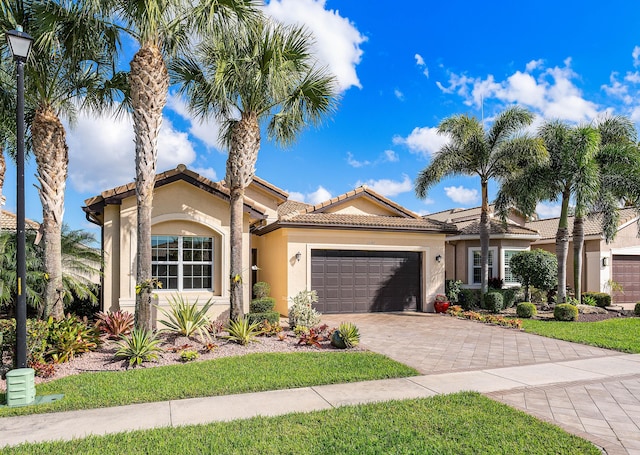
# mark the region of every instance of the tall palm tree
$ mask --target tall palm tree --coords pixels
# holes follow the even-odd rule
[[[0,23],[7,26],[23,25],[35,39],[29,62],[25,66],[25,102],[34,109],[33,117],[29,119],[33,151],[36,158],[38,189],[43,211],[44,254],[43,259],[47,278],[41,317],[53,316],[60,319],[64,313],[64,292],[62,262],[61,238],[64,210],[64,196],[68,167],[68,151],[62,117],[73,121],[78,110],[102,105],[96,94],[103,94],[104,81],[110,76],[117,45],[117,30],[107,24],[90,3],[60,0],[44,2],[33,1],[5,2],[9,8],[3,7]]]
[[[523,108],[515,106],[507,109],[501,113],[487,131],[478,119],[464,115],[456,115],[443,120],[438,127],[438,133],[449,136],[449,141],[436,153],[431,164],[419,173],[415,183],[416,194],[420,198],[425,198],[429,189],[444,178],[457,175],[479,176],[481,185],[481,208],[480,231],[481,257],[481,292],[486,294],[488,287],[488,261],[490,233],[488,183],[492,179],[502,182],[520,172],[523,167],[532,163],[544,162],[546,155],[545,148],[540,140],[521,133],[522,129],[533,122],[533,114]]]
[[[582,261],[584,245],[584,215],[591,213],[599,216],[606,242],[612,241],[617,232],[619,216],[618,209],[622,200],[639,200],[636,193],[635,198],[632,189],[640,187],[640,180],[637,173],[640,168],[640,152],[636,144],[637,134],[634,126],[630,119],[619,116],[610,116],[597,121],[594,126],[598,131],[601,138],[598,151],[593,158],[593,163],[589,163],[590,173],[584,178],[591,178],[594,172],[592,167],[597,167],[597,191],[591,191],[581,201],[587,205],[579,210],[577,206],[574,220],[573,233],[574,283],[575,295],[579,300],[582,293]]]
[[[136,190],[137,206],[137,253],[136,278],[140,292],[137,296],[135,314],[137,326],[148,329],[152,327],[151,314],[151,217],[157,158],[157,140],[162,121],[162,112],[167,100],[169,81],[166,58],[174,56],[190,46],[193,37],[190,32],[196,31],[200,36],[213,34],[220,24],[233,19],[253,16],[257,2],[253,0],[203,0],[188,2],[181,0],[151,0],[143,1],[121,0],[101,0],[102,5],[114,14],[127,33],[137,41],[140,47],[130,62],[129,85],[133,117],[135,140]]]
[[[172,74],[179,84],[181,93],[186,94],[191,110],[199,117],[204,118],[213,116],[222,123],[221,135],[229,151],[226,167],[225,181],[230,193],[230,213],[231,217],[230,306],[231,319],[237,319],[243,315],[242,262],[243,205],[245,188],[252,182],[261,141],[261,126],[265,125],[268,139],[283,145],[289,145],[307,124],[318,125],[325,115],[333,111],[337,93],[335,77],[322,68],[317,68],[312,53],[313,38],[304,28],[280,25],[264,18],[240,29],[228,28],[217,41],[204,41],[196,51],[196,57],[175,62],[171,67]]]
[[[538,202],[545,200],[561,200],[561,210],[556,237],[556,254],[558,261],[558,279],[557,302],[566,302],[567,262],[569,246],[569,231],[568,227],[569,205],[572,197],[576,205],[574,214],[583,218],[591,201],[597,194],[599,189],[598,170],[594,160],[600,145],[600,135],[597,129],[591,126],[571,126],[559,121],[555,120],[547,122],[540,128],[539,133],[549,153],[549,162],[529,166],[525,172],[501,186],[496,202],[497,209],[502,213],[511,206],[515,206],[526,215],[534,214]]]

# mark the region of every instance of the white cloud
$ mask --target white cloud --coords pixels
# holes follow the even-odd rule
[[[326,0],[270,0],[265,9],[267,14],[286,24],[304,24],[312,32],[316,39],[317,57],[322,64],[327,65],[331,72],[336,75],[340,90],[344,91],[353,86],[362,88],[356,72],[356,66],[360,63],[363,52],[359,46],[367,40],[349,19],[341,16],[338,10],[325,10]]]
[[[391,150],[385,150],[384,153],[384,160],[388,162],[397,162],[399,161],[399,157],[397,153],[395,151]]]
[[[462,186],[455,187],[453,186],[451,187],[444,187],[445,193],[452,201],[457,203],[466,205],[478,203],[479,199],[478,190],[465,188]]]
[[[304,202],[308,204],[315,205],[319,203],[324,202],[331,199],[332,197],[331,193],[322,186],[318,186],[317,190],[313,192],[305,194],[300,192],[294,191],[287,191],[289,195],[289,199],[300,202]]]
[[[214,182],[218,180],[217,174],[214,169],[210,167],[206,168],[196,167],[194,167],[189,169],[205,177]]]
[[[405,138],[399,136],[393,137],[393,144],[403,144],[407,146],[409,150],[415,153],[419,153],[425,156],[434,154],[439,151],[442,146],[448,141],[447,137],[438,133],[436,127],[416,127],[410,134],[409,136]]]
[[[635,46],[632,52],[633,61],[633,65],[635,66],[639,66],[640,64],[640,46]]]
[[[305,197],[303,193],[292,191],[293,192],[288,192],[289,196],[289,200],[297,201],[300,202],[304,202]]]
[[[525,69],[526,67],[526,72],[531,72],[537,68],[543,65],[544,61],[541,59],[537,59],[539,60],[533,60],[527,63]]]
[[[416,60],[416,64],[419,66],[424,66],[425,64],[425,62],[422,56],[421,55],[416,53],[414,57],[415,57]]]
[[[135,146],[132,122],[129,116],[118,118],[81,115],[72,129],[67,127],[67,140],[69,147],[69,183],[76,191],[97,193],[105,189],[133,181],[135,174]],[[180,163],[190,165],[196,158],[196,154],[186,134],[175,130],[171,122],[165,118],[160,131],[158,141],[158,151],[157,170],[162,171],[176,167]]]
[[[365,182],[358,181],[355,186],[357,187],[365,185],[380,194],[386,197],[393,197],[399,194],[411,191],[413,190],[413,184],[408,175],[404,175],[402,181],[398,181],[387,179],[374,180],[372,179]]]
[[[561,204],[552,204],[539,202],[536,207],[536,212],[540,218],[548,218],[559,217],[561,212]]]
[[[207,148],[213,148],[223,153],[224,147],[220,142],[219,138],[220,126],[218,122],[212,118],[204,120],[195,119],[191,114],[188,109],[186,101],[182,97],[175,93],[170,93],[167,100],[167,108],[173,111],[189,123],[189,134],[203,142]]]
[[[351,152],[347,152],[347,163],[351,166],[355,168],[358,168],[372,164],[368,161],[360,161],[356,160]]]
[[[394,92],[395,97],[401,101],[405,100],[404,99],[404,95],[399,89],[395,89]]]

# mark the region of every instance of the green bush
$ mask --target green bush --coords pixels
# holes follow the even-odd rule
[[[462,288],[458,296],[458,303],[463,309],[468,310],[478,306],[479,299],[478,295],[479,295],[477,290]]]
[[[305,290],[299,292],[296,296],[291,299],[293,303],[289,309],[289,326],[293,329],[298,326],[314,327],[320,322],[321,314],[311,306],[312,304],[318,301],[317,292],[314,290],[309,291]]]
[[[169,302],[169,309],[165,309],[159,306],[156,308],[167,318],[157,321],[165,326],[167,331],[188,337],[198,334],[203,340],[208,338],[207,326],[211,323],[207,313],[213,304],[210,298],[201,308],[198,308],[198,298],[191,304],[180,295],[176,294],[171,296]]]
[[[275,325],[279,323],[280,318],[280,314],[276,311],[267,311],[263,312],[252,312],[247,314],[246,317],[250,323],[263,323],[265,320],[269,322],[270,325]]]
[[[44,358],[48,348],[48,343],[49,329],[46,322],[38,319],[27,319],[27,359],[28,363],[39,362],[44,362]],[[13,363],[15,365],[16,332],[15,334],[16,323],[15,319],[2,319],[0,322],[0,332],[2,335],[0,342],[0,360],[3,353],[5,352],[9,353]]]
[[[510,288],[506,288],[501,290],[500,292],[503,298],[503,309],[511,308],[515,303],[517,295],[521,288],[515,287]]]
[[[157,360],[159,354],[163,349],[159,346],[160,340],[157,339],[155,334],[151,331],[138,328],[134,328],[129,336],[123,338],[117,345],[118,348],[114,357],[117,359],[123,359],[127,360],[130,366],[134,367],[148,361]]]
[[[259,313],[270,312],[274,309],[276,302],[275,298],[269,297],[263,297],[255,299],[250,302],[250,313]]]
[[[194,350],[185,350],[180,353],[180,360],[183,362],[187,362],[196,360],[199,356],[198,352]]]
[[[634,309],[634,313],[636,316],[640,316],[640,302],[637,302],[635,305]]]
[[[245,346],[250,342],[255,340],[256,337],[262,333],[259,322],[250,323],[247,317],[236,320],[230,320],[226,328],[228,335],[222,337]]]
[[[98,328],[93,325],[90,325],[86,319],[82,320],[76,316],[69,314],[65,317],[56,321],[50,316],[47,322],[48,328],[48,350],[46,354],[55,363],[63,363],[73,359],[75,355],[91,351],[95,351],[101,343],[100,332]]]
[[[257,300],[267,297],[269,297],[271,289],[269,284],[267,282],[259,281],[261,282],[256,282],[253,286],[253,293],[255,296]],[[268,311],[270,310],[265,310]]]
[[[484,295],[483,301],[484,303],[484,308],[493,313],[497,313],[501,311],[504,305],[504,301],[502,293],[494,291],[490,291]]]
[[[459,295],[462,289],[461,286],[464,283],[460,280],[452,280],[450,279],[445,281],[445,293],[449,299],[452,304],[458,304],[459,299]]]
[[[592,295],[588,295],[583,293],[582,298],[582,302],[580,302],[584,305],[592,306],[596,306],[597,305],[597,301],[596,300]]]
[[[603,308],[611,305],[611,297],[608,293],[594,292],[586,292],[582,294],[583,298],[586,296],[592,297],[595,301],[597,306]]]
[[[537,314],[537,309],[534,303],[528,302],[522,302],[517,305],[516,309],[516,313],[518,317],[523,318],[531,318]]]
[[[567,303],[562,303],[564,304],[559,304],[555,306],[554,311],[554,319],[561,321],[574,321],[578,319],[578,311],[577,307],[571,304]]]

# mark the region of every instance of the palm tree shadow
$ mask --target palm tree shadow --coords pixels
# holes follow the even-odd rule
[[[421,262],[418,255],[414,258],[406,258],[403,263],[392,270],[390,275],[378,289],[371,305],[368,311],[375,312],[408,311],[417,311],[421,310],[420,306],[421,298]]]

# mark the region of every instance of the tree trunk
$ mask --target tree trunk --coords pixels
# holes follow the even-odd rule
[[[568,214],[568,210],[570,197],[570,189],[566,189],[563,191],[561,212],[556,238],[556,254],[558,262],[558,282],[557,303],[562,303],[566,302],[566,290],[567,262],[569,246]]]
[[[481,183],[482,201],[480,223],[480,235],[481,257],[481,299],[484,295],[488,290],[489,254],[490,232],[490,228],[488,202],[488,184],[486,180],[482,180]]]
[[[582,288],[581,285],[583,261],[584,235],[584,217],[576,215],[574,218],[573,239],[574,279],[574,284],[575,298],[581,301]]]
[[[159,48],[155,44],[144,43],[131,61],[129,77],[135,136],[136,188],[137,206],[137,256],[136,279],[138,285],[151,283],[151,218],[156,169],[158,136],[162,121],[162,111],[166,103],[169,80],[166,65]],[[139,292],[136,296],[135,318],[137,327],[148,330],[152,329],[151,300],[147,292]]]
[[[244,190],[251,182],[253,178],[260,145],[260,131],[257,116],[253,112],[242,113],[242,117],[233,127],[229,155],[227,160],[225,182],[230,191],[230,248],[231,252],[230,273],[230,319],[239,319],[244,315],[243,305],[244,301],[243,290],[243,244],[242,240],[243,230],[243,212]]]
[[[64,317],[64,289],[62,275],[61,233],[64,213],[64,199],[68,166],[68,149],[65,138],[65,130],[58,117],[52,109],[48,107],[36,109],[32,125],[32,137],[34,153],[36,158],[39,186],[39,192],[43,213],[42,225],[44,236],[44,270],[48,277],[46,283],[43,308],[40,315],[45,318],[50,315],[58,319]]]

